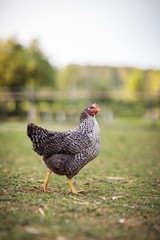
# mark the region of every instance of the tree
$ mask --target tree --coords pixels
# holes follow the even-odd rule
[[[127,83],[127,90],[130,92],[140,92],[144,91],[145,87],[145,82],[144,84],[143,77],[144,73],[143,71],[139,69],[133,68],[130,75],[129,75]]]
[[[11,89],[15,87],[23,87],[30,86],[34,87],[41,86],[55,86],[56,69],[52,66],[39,48],[37,40],[32,41],[29,47],[25,47],[16,41],[16,39],[9,39],[6,41],[0,41],[0,86],[7,87]]]

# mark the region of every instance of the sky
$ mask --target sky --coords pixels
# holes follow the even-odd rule
[[[26,0],[0,0],[0,39],[6,39],[12,37],[16,37],[19,42],[26,46],[34,39],[38,39],[40,47],[51,63],[60,68],[72,63],[75,64],[125,66],[132,66],[139,67],[144,69],[149,68],[160,69],[160,0]]]

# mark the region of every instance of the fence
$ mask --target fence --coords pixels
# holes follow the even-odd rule
[[[158,119],[159,115],[160,101],[160,95],[158,94],[139,92],[130,93],[122,91],[84,91],[79,90],[61,91],[50,89],[43,88],[34,90],[32,89],[28,90],[26,89],[19,91],[8,91],[5,89],[0,89],[0,119],[12,118],[23,119],[28,118],[31,120],[39,120],[41,119],[49,121],[54,119],[58,121],[64,121],[68,120],[71,121],[77,118],[82,108],[89,103],[96,102],[101,105],[101,108],[103,108],[103,114],[100,115],[105,119],[112,119],[113,115],[120,116],[141,116],[148,113],[149,116],[154,119]]]

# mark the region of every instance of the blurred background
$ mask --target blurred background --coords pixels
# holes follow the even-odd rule
[[[103,111],[97,116],[104,122],[112,123],[117,119],[143,119],[153,125],[157,124],[160,117],[160,33],[159,29],[160,17],[160,0],[131,1],[123,0],[88,0],[84,1],[62,0],[37,0],[31,1],[11,0],[0,0],[0,121],[40,121],[64,123],[77,121],[80,113],[85,105],[96,102]]]
[[[33,239],[42,240],[84,240],[99,239],[120,240],[159,239],[160,228],[159,195],[160,181],[159,177],[160,161],[160,57],[160,0],[23,0],[0,0],[0,184],[0,239],[7,240]],[[97,103],[102,111],[96,115],[101,131],[101,151],[97,159],[86,166],[73,180],[73,185],[78,189],[84,189],[85,193],[80,196],[71,196],[68,192],[68,185],[65,178],[53,174],[49,182],[50,194],[42,193],[42,187],[47,169],[41,164],[40,157],[32,151],[31,142],[26,134],[26,127],[28,122],[33,122],[50,130],[57,131],[65,131],[77,126],[80,114],[83,108],[89,103]]]

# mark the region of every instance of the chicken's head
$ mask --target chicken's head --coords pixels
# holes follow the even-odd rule
[[[90,105],[89,105],[87,109],[88,114],[91,115],[96,115],[100,110],[97,104],[95,103]]]
[[[87,118],[91,116],[94,117],[100,110],[97,104],[95,103],[93,104],[91,104],[85,107],[82,111],[80,117],[80,122]]]

